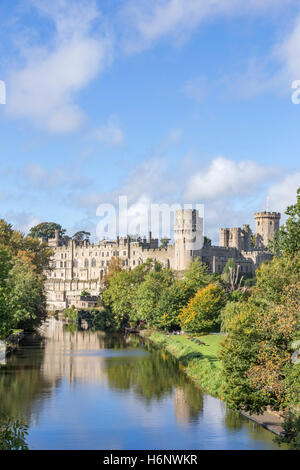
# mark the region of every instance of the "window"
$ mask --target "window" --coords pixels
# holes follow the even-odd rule
[[[76,260],[74,261],[73,262],[73,267],[77,268],[78,266],[78,261]]]
[[[94,267],[96,267],[96,260],[93,258],[91,262],[91,266]]]
[[[84,262],[84,266],[85,268],[89,267],[89,263],[88,259],[85,259]]]
[[[63,267],[63,262],[61,260],[60,265],[60,267]]]

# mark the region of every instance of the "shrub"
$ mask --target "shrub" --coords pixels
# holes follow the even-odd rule
[[[179,320],[183,329],[185,329],[197,332],[206,332],[218,330],[220,323],[220,312],[225,303],[225,293],[223,288],[217,284],[211,283],[202,289],[198,290],[194,297],[189,301],[187,306],[182,309],[179,315]]]

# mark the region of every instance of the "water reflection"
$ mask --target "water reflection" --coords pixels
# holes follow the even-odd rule
[[[33,448],[148,448],[273,448],[272,435],[258,426],[254,428],[253,424],[238,414],[227,410],[222,402],[203,394],[201,390],[191,383],[180,369],[176,360],[160,350],[153,350],[150,345],[141,345],[140,339],[134,336],[116,335],[106,335],[100,332],[80,331],[52,318],[41,330],[42,336],[33,336],[25,339],[21,348],[7,360],[7,364],[0,369],[0,409],[10,416],[20,418],[30,424],[30,443]]]

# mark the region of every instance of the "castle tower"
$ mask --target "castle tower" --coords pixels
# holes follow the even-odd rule
[[[175,242],[175,253],[174,268],[177,270],[183,270],[188,268],[193,259],[194,251],[202,248],[203,242],[203,220],[199,217],[199,213],[194,209],[186,209],[182,210],[177,210],[175,216],[174,234]]]
[[[267,248],[269,240],[271,240],[276,232],[279,230],[280,218],[281,217],[280,213],[263,211],[264,212],[259,212],[254,214],[256,225],[256,239],[255,244],[256,248],[263,249]]]

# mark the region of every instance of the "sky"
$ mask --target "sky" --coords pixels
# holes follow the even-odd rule
[[[300,0],[126,0],[23,0],[12,2],[0,0],[0,79],[6,86],[6,104],[0,104],[0,216],[24,233],[42,220],[60,223],[71,235],[80,229],[90,231],[95,240],[99,213],[96,209],[102,204],[112,204],[118,208],[118,196],[127,196],[130,216],[134,227],[141,219],[140,208],[156,204],[203,204],[205,213],[205,234],[218,243],[218,228],[253,224],[253,212],[267,209],[284,213],[286,207],[296,201],[296,191],[300,184],[300,106],[298,102],[300,73]]]

